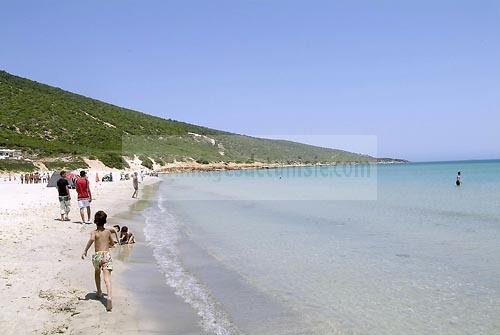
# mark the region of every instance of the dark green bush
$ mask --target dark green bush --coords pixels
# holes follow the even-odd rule
[[[153,169],[153,162],[146,155],[143,155],[139,156],[139,158],[142,162],[141,165],[146,167],[150,169]]]
[[[50,170],[61,170],[63,169],[68,170],[87,169],[89,166],[82,159],[76,158],[76,159],[68,161],[58,160],[47,161],[43,161],[43,164]]]
[[[12,160],[8,159],[10,160],[0,160],[0,171],[4,171],[23,172],[30,172],[34,171],[36,167],[35,166],[31,161],[21,160]]]
[[[115,152],[109,152],[105,153],[97,154],[97,158],[105,165],[110,168],[123,169],[129,167],[128,163],[125,161],[121,155]]]

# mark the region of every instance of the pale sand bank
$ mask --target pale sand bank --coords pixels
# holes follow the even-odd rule
[[[119,259],[126,250],[115,248],[113,252],[115,269],[112,276],[114,312],[107,313],[102,302],[95,299],[95,287],[90,259],[81,260],[80,256],[90,232],[95,226],[76,223],[80,218],[76,202],[76,194],[72,191],[72,209],[69,223],[54,220],[60,216],[56,188],[48,188],[43,184],[26,185],[10,183],[0,183],[0,297],[0,326],[4,334],[51,334],[55,333],[88,334],[179,333],[183,326],[186,334],[193,333],[198,329],[195,313],[183,306],[166,286],[161,296],[165,300],[154,302],[156,307],[183,314],[181,325],[167,325],[163,322],[156,322],[154,314],[150,317],[147,309],[136,302],[148,302],[134,296],[143,294],[155,297],[155,292],[141,291],[140,262],[136,260],[148,252],[142,241],[135,245],[128,262]],[[97,184],[91,179],[94,200],[92,204],[93,213],[98,210],[107,211],[109,226],[124,218],[115,218],[118,214],[128,210],[130,205],[138,200],[131,199],[132,186],[130,181]],[[148,269],[149,278],[160,282],[162,278],[151,262]],[[143,185],[155,183],[157,178],[144,179]],[[126,269],[130,268],[130,277],[126,282],[124,276]],[[132,290],[127,290],[125,284],[134,283]],[[134,230],[139,227],[130,222],[129,226]],[[149,284],[145,280],[143,288]]]

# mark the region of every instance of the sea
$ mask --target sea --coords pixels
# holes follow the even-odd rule
[[[149,207],[144,212],[146,240],[164,277],[164,283],[195,310],[205,331],[214,334],[406,334],[500,334],[500,160],[394,164],[304,167],[252,170],[199,172],[162,175],[159,188]],[[461,174],[462,185],[455,185],[458,170]]]

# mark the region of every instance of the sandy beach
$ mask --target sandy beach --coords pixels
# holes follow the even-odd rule
[[[82,334],[137,333],[145,323],[143,312],[140,321],[137,311],[140,307],[134,303],[129,290],[125,289],[123,274],[130,265],[115,258],[115,269],[112,275],[114,310],[110,313],[105,311],[104,302],[96,299],[90,255],[93,254],[93,245],[86,260],[81,260],[80,256],[91,231],[96,228],[94,224],[82,225],[76,202],[76,192],[72,191],[72,205],[69,222],[59,222],[59,207],[56,188],[47,188],[45,184],[25,184],[2,182],[0,188],[0,292],[3,302],[0,307],[0,324],[5,334],[53,334],[57,333]],[[108,213],[108,227],[117,222],[116,216],[129,210],[129,206],[141,200],[132,199],[132,184],[130,180],[96,184],[90,177],[93,196],[92,211],[103,210]],[[140,186],[140,190],[159,181],[157,178],[147,177]],[[118,255],[125,246],[116,246],[113,251],[113,256]],[[132,231],[143,228],[135,227],[131,221],[128,225]]]

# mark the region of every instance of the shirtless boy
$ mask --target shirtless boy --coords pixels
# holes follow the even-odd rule
[[[95,253],[92,257],[92,261],[95,271],[95,280],[98,298],[102,298],[101,281],[101,271],[102,271],[107,291],[107,298],[106,311],[112,311],[112,297],[111,276],[111,272],[113,269],[113,263],[109,249],[114,243],[111,230],[103,228],[106,222],[107,214],[102,211],[98,211],[95,215],[94,222],[97,226],[96,230],[92,231],[89,240],[81,257],[83,260],[87,255],[87,251],[95,241]]]

